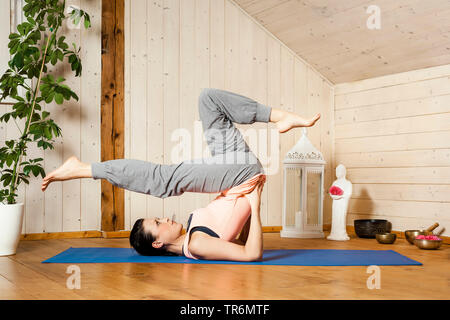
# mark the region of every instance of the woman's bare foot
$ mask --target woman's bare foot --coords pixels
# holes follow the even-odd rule
[[[42,182],[41,190],[45,191],[49,184],[54,181],[63,181],[73,179],[82,178],[86,178],[91,176],[91,169],[89,164],[85,164],[79,161],[77,157],[73,156],[65,161],[61,166],[45,176]]]
[[[290,112],[286,112],[283,116],[282,119],[275,123],[280,133],[283,133],[288,131],[293,128],[298,127],[310,127],[314,125],[320,118],[321,117],[320,113],[316,114],[313,118],[309,119],[305,119],[301,117],[296,114]]]

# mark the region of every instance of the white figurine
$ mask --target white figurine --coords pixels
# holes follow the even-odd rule
[[[332,209],[332,223],[331,232],[327,239],[332,240],[345,241],[350,239],[346,231],[346,218],[349,200],[351,196],[352,192],[352,183],[345,179],[346,174],[346,170],[345,165],[339,164],[336,169],[336,174],[337,180],[333,182],[332,186],[336,186],[343,190],[343,195],[334,195],[330,194],[333,200]]]

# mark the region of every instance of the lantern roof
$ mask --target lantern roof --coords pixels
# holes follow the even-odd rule
[[[307,129],[304,127],[302,130],[302,135],[298,142],[289,150],[283,162],[283,163],[288,164],[324,164],[326,163],[321,152],[316,148],[314,146],[308,138],[307,135]]]

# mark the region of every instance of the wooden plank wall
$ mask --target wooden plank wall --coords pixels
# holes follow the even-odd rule
[[[333,117],[334,94],[332,85],[230,0],[126,0],[125,5],[125,157],[172,165],[172,150],[183,137],[176,135],[172,138],[177,129],[185,130],[185,137],[191,136],[192,146],[191,151],[181,155],[177,161],[210,156],[206,143],[202,141],[202,148],[194,148],[196,141],[203,140],[202,130],[198,112],[198,96],[202,88],[211,87],[224,89],[248,96],[264,104],[288,110],[309,117],[321,111],[323,119],[308,132],[312,141],[324,154],[327,161],[325,186],[330,186],[332,177]],[[282,205],[282,158],[300,137],[300,129],[278,136],[273,124],[258,123],[250,126],[238,125],[250,147],[259,157],[268,174],[268,181],[263,193],[262,208],[262,223],[267,226],[280,226]],[[217,194],[186,193],[181,196],[163,199],[125,191],[125,229],[130,229],[136,219],[143,217],[169,217],[185,224],[189,214],[193,209],[207,205]],[[331,214],[331,204],[328,198],[325,204],[325,223],[329,222]],[[250,128],[262,129],[257,131],[256,137]]]
[[[436,222],[446,229],[443,235],[450,236],[450,65],[446,65],[349,83],[337,85],[335,89],[335,164],[343,163],[347,168],[348,178],[354,185],[353,194],[349,207],[348,224],[353,224],[353,220],[359,218],[383,218],[391,221],[394,230],[419,229],[425,228]]]
[[[252,97],[262,103],[311,116],[316,112],[322,112],[322,122],[309,132],[313,142],[323,151],[328,161],[326,185],[331,183],[333,89],[331,85],[232,2],[200,0],[194,1],[126,1],[125,49],[126,53],[125,137],[125,157],[170,164],[172,148],[178,143],[170,138],[175,129],[186,128],[195,139],[203,139],[196,102],[202,87],[222,88]],[[30,148],[29,157],[43,156],[45,170],[49,172],[62,164],[70,155],[75,155],[85,162],[100,162],[101,0],[74,0],[67,3],[77,5],[90,13],[93,26],[88,30],[63,28],[68,40],[82,46],[83,76],[76,79],[67,75],[69,70],[51,70],[56,75],[66,75],[68,83],[79,95],[80,101],[58,106],[53,104],[46,107],[63,131],[63,136],[55,144],[55,150],[46,151]],[[100,182],[87,179],[52,184],[44,194],[40,190],[40,178],[31,178],[29,187],[22,185],[19,200],[27,203],[23,232],[30,233],[100,230]],[[281,226],[282,157],[300,136],[300,131],[296,130],[278,137],[273,131],[259,131],[260,137],[255,141],[248,126],[239,126],[252,148],[270,173],[263,197],[263,225]],[[208,203],[215,195],[186,193],[182,196],[164,200],[127,191],[125,205],[125,229],[129,229],[136,218],[149,216],[167,216],[185,222],[189,212]],[[18,132],[15,124],[0,125],[1,140],[16,138]],[[204,140],[202,147],[182,156],[187,159],[210,156]],[[254,124],[251,128],[276,130],[272,124]],[[331,214],[329,201],[326,201],[325,217]],[[9,11],[4,5],[10,2],[2,2],[2,12]],[[275,155],[279,144],[280,152],[277,159],[270,155]],[[0,105],[6,111],[11,105]]]
[[[423,1],[419,0],[379,0],[372,2],[364,0],[324,1],[272,0],[234,0],[252,16],[299,55],[311,63],[313,67],[334,83],[342,83],[435,66],[444,65],[450,63],[448,28],[441,28],[448,25],[450,13],[450,2],[446,0]],[[380,8],[380,31],[367,28],[367,21],[372,14],[366,11],[372,4]]]
[[[100,161],[100,122],[101,46],[101,0],[66,0],[67,7],[72,4],[90,13],[92,26],[88,31],[83,28],[72,28],[64,24],[60,34],[66,35],[66,42],[70,44],[74,42],[82,48],[80,53],[83,65],[83,73],[81,78],[73,78],[69,65],[62,68],[51,68],[50,72],[55,75],[61,75],[66,78],[66,82],[77,94],[80,98],[78,102],[73,100],[63,105],[49,104],[45,108],[62,130],[63,137],[56,139],[54,150],[42,150],[31,144],[28,153],[28,158],[42,157],[45,170],[48,173],[60,166],[68,157],[75,155],[85,162],[95,162]],[[19,200],[25,202],[25,216],[22,233],[65,232],[88,230],[100,230],[100,182],[88,179],[52,183],[44,194],[40,189],[42,178],[32,176],[29,185],[20,184],[19,193]],[[13,120],[6,125],[1,123],[0,135],[1,143],[8,139],[15,139],[19,136],[19,132]],[[10,26],[12,14],[10,14],[9,0],[0,2],[0,9],[1,15],[5,14]],[[0,42],[2,48],[6,48],[8,39],[3,36],[3,25]],[[0,105],[2,113],[11,109],[11,104]],[[24,123],[19,123],[19,127],[23,128]],[[5,19],[0,19],[3,24]]]
[[[436,221],[446,228],[444,235],[449,235],[450,183],[450,66],[437,67],[333,86],[312,68],[250,17],[230,0],[125,0],[125,157],[170,164],[173,148],[183,137],[177,136],[178,141],[172,141],[172,134],[179,128],[184,129],[195,139],[203,139],[197,107],[198,94],[204,87],[216,87],[246,95],[264,104],[296,112],[308,117],[317,112],[322,112],[322,120],[308,132],[311,139],[327,159],[325,189],[333,182],[335,165],[342,163],[348,167],[348,178],[355,184],[349,210],[348,225],[356,218],[381,217],[391,221],[395,230],[426,227]],[[30,148],[29,157],[43,156],[46,171],[50,172],[71,155],[76,155],[86,162],[100,161],[101,0],[72,0],[67,3],[77,5],[91,14],[92,28],[88,30],[63,28],[69,42],[75,42],[82,47],[83,78],[67,77],[68,83],[78,94],[81,100],[60,106],[50,105],[46,107],[63,130],[63,137],[57,140],[54,150],[45,152],[34,147]],[[100,182],[87,179],[52,184],[45,193],[40,193],[40,178],[31,178],[29,186],[21,185],[19,201],[26,203],[23,233],[100,230]],[[256,152],[269,174],[262,202],[262,221],[265,226],[281,226],[282,190],[282,157],[300,136],[300,129],[281,135],[273,134],[274,125],[261,123],[250,126],[238,125],[252,149]],[[185,223],[189,212],[208,203],[216,194],[189,194],[164,200],[141,194],[125,192],[125,229],[129,230],[135,220],[141,217],[166,216]],[[0,5],[1,43],[0,64],[9,58],[5,50],[10,22],[10,1],[2,1]],[[18,136],[16,124],[0,124],[0,141]],[[203,148],[194,148],[177,160],[210,156],[203,140]],[[331,223],[331,201],[325,196],[324,224]],[[249,128],[262,129],[255,140]],[[2,103],[0,112],[6,112],[11,105]],[[53,74],[62,75],[69,70],[52,70]]]

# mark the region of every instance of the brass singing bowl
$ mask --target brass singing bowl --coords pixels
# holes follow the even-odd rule
[[[442,240],[434,240],[420,239],[416,239],[415,238],[414,243],[417,247],[421,249],[425,249],[430,250],[437,249],[441,246],[442,242]]]
[[[405,237],[407,241],[411,244],[415,244],[414,243],[415,238],[419,235],[428,235],[432,233],[424,230],[406,230],[405,233]]]
[[[391,244],[395,242],[396,238],[396,234],[392,233],[379,233],[381,234],[376,234],[376,240],[381,244]]]

